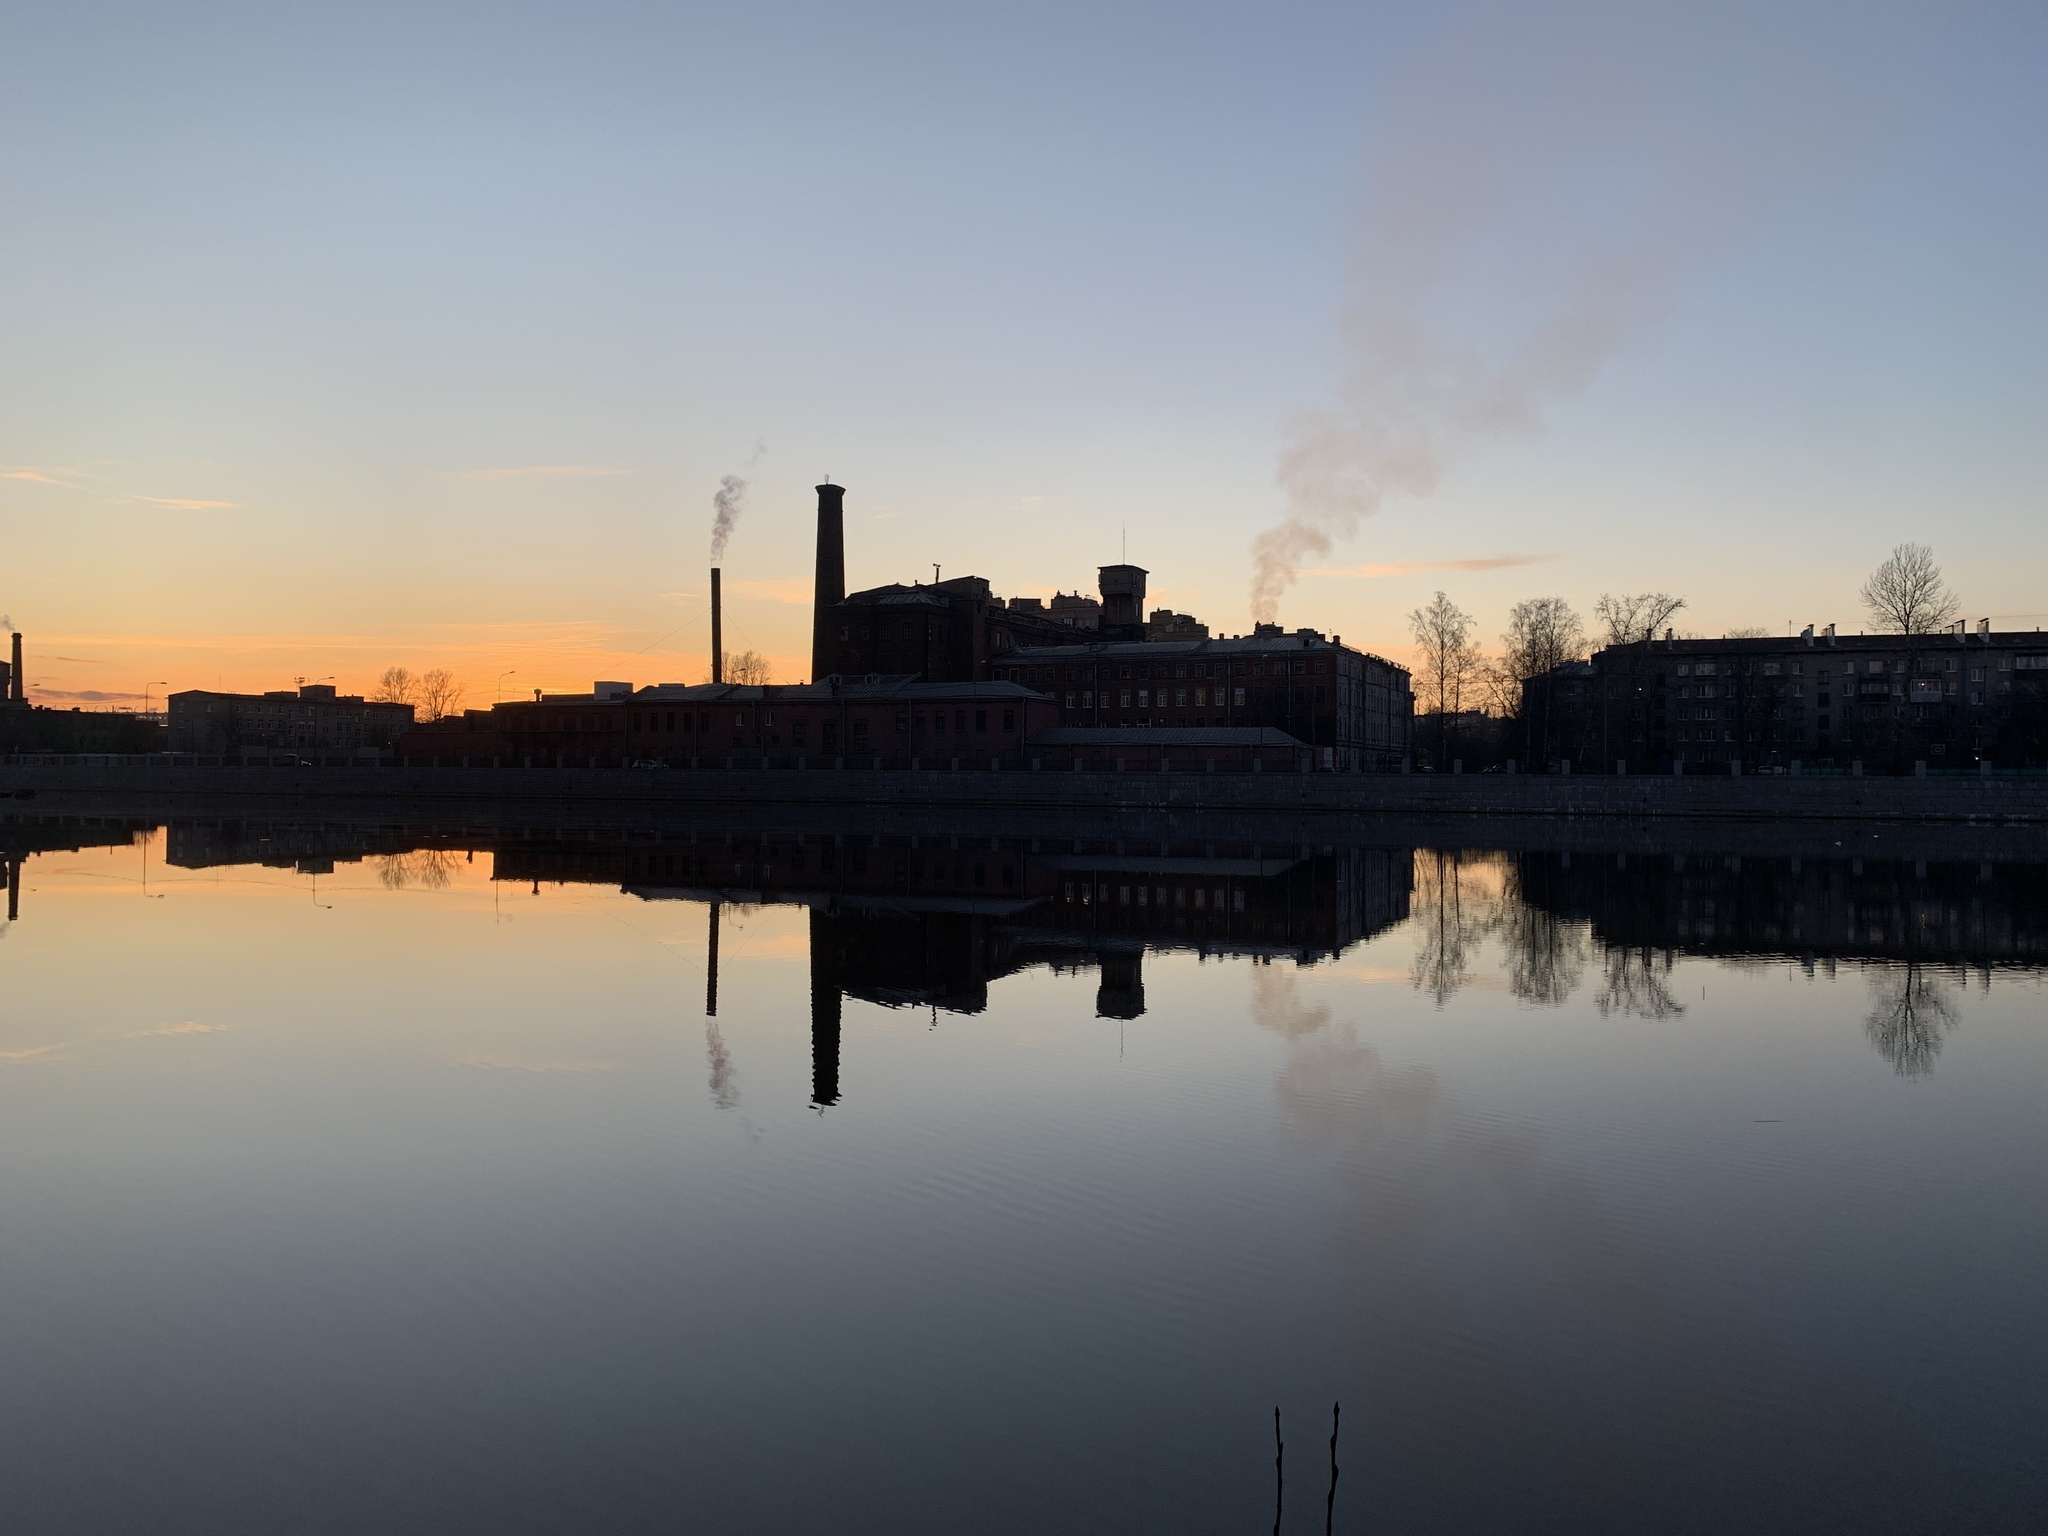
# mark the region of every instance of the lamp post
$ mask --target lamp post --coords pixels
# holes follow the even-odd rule
[[[145,706],[144,715],[147,716],[151,713],[150,709],[151,691],[155,686],[168,686],[167,680],[157,680],[153,682],[146,682],[145,689]]]
[[[516,675],[516,669],[509,669],[499,674],[494,689],[494,705],[502,701],[502,681],[505,676]]]

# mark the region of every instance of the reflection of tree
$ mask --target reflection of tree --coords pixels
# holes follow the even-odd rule
[[[1504,910],[1511,904],[1504,893],[1504,858],[1443,850],[1422,850],[1416,854],[1416,891],[1410,902],[1417,938],[1417,951],[1410,972],[1415,988],[1430,993],[1439,1008],[1470,979],[1470,964],[1477,946],[1502,923]]]
[[[1865,1021],[1865,1032],[1879,1052],[1902,1078],[1928,1075],[1945,1039],[1960,1023],[1949,982],[1916,962],[1900,966],[1883,967],[1869,972],[1872,1007]]]
[[[1590,930],[1587,924],[1569,921],[1522,898],[1518,887],[1504,904],[1500,930],[1507,953],[1510,991],[1519,999],[1542,1006],[1562,1006],[1581,982],[1590,947]]]
[[[379,856],[375,862],[379,882],[389,889],[398,891],[414,884],[429,889],[444,889],[450,884],[454,860],[453,852],[443,849],[417,849],[406,853]]]
[[[1602,1017],[1617,1014],[1657,1021],[1682,1017],[1686,1010],[1671,993],[1666,982],[1674,967],[1674,956],[1669,949],[1660,953],[1648,946],[1611,948],[1606,952],[1604,982],[1594,1001]]]

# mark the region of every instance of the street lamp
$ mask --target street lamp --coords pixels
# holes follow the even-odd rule
[[[146,682],[145,689],[145,705],[144,716],[150,715],[151,689],[156,686],[168,686],[168,680],[157,680],[153,682]]]
[[[508,669],[498,675],[494,689],[494,705],[502,701],[502,681],[505,676],[516,675],[516,669]]]

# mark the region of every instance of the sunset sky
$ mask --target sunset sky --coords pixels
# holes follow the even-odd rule
[[[1279,525],[1278,615],[1406,661],[1406,614],[1440,587],[1477,616],[1489,647],[1516,598],[1658,588],[1686,596],[1688,630],[1862,622],[1855,588],[1896,541],[1932,543],[1972,620],[2048,626],[2048,175],[2048,11],[2037,4],[1101,4],[358,4],[13,6],[0,21],[0,318],[0,610],[26,633],[31,694],[44,703],[127,704],[180,687],[280,688],[303,676],[364,690],[387,664],[458,669],[473,705],[524,691],[703,678],[711,497],[729,473],[750,485],[726,558],[728,648],[762,650],[789,681],[806,672],[813,485],[827,473],[847,488],[849,584],[980,573],[1004,596],[1083,588],[1123,553],[1152,572],[1152,597],[1231,633],[1250,627],[1255,539]]]

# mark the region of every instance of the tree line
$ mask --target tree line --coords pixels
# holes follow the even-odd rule
[[[1567,663],[1587,659],[1589,637],[1583,620],[1564,597],[1537,597],[1512,606],[1498,655],[1489,656],[1475,640],[1476,620],[1441,591],[1408,616],[1418,655],[1413,684],[1423,717],[1421,739],[1434,735],[1435,762],[1448,767],[1458,747],[1460,717],[1483,716],[1500,722],[1521,718],[1524,684]],[[1926,545],[1902,542],[1866,579],[1858,594],[1878,632],[1912,635],[1937,632],[1954,622],[1961,606]],[[1646,647],[1687,605],[1686,598],[1661,592],[1600,595],[1593,608],[1602,648]],[[1769,633],[1760,627],[1729,630],[1727,638],[1759,638]]]

